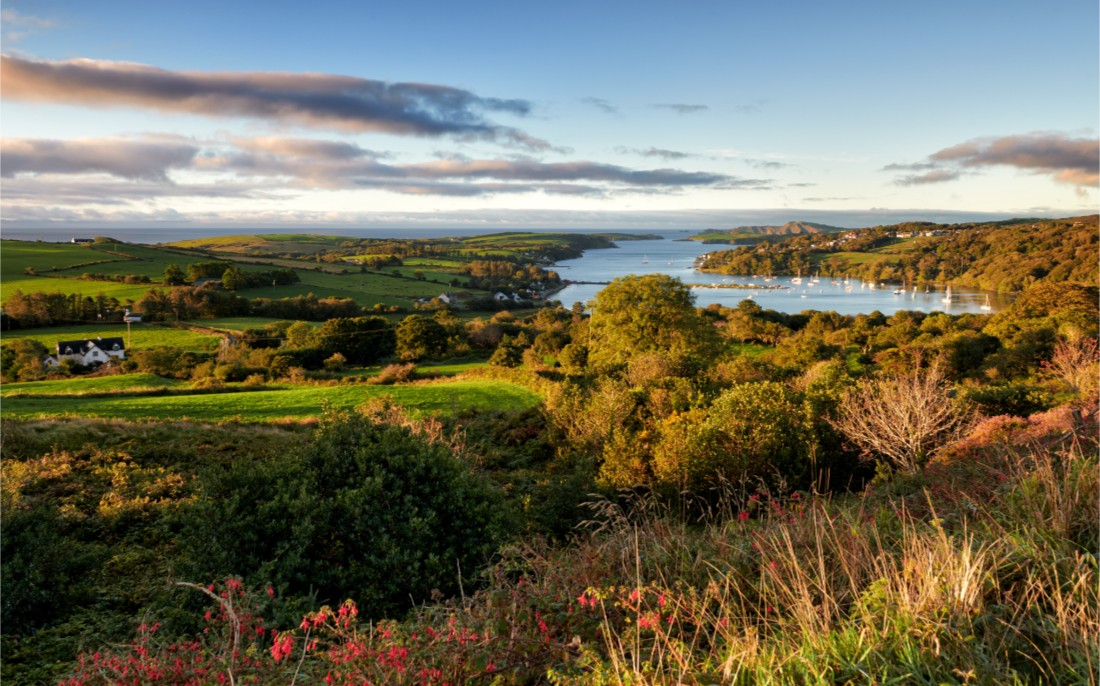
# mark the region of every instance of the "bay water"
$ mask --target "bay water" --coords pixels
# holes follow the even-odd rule
[[[589,250],[580,258],[559,262],[553,267],[565,281],[579,282],[567,286],[552,296],[568,308],[576,302],[589,303],[607,282],[619,277],[660,273],[675,277],[691,287],[698,307],[714,304],[735,308],[743,299],[752,299],[762,307],[786,313],[798,313],[806,310],[833,311],[843,314],[871,313],[876,310],[887,315],[903,310],[957,314],[967,312],[995,312],[1009,306],[1012,296],[952,286],[950,302],[945,302],[946,292],[943,286],[921,286],[914,291],[912,286],[898,283],[863,283],[857,279],[820,277],[813,284],[814,277],[805,274],[799,283],[794,283],[794,277],[776,277],[767,281],[762,277],[732,276],[699,272],[693,267],[697,258],[708,252],[729,249],[734,246],[704,244],[686,239],[692,234],[685,232],[657,233],[664,237],[660,240],[619,241],[616,248]],[[990,310],[981,309],[988,299]]]

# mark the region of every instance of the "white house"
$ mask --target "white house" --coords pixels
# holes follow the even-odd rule
[[[86,365],[101,364],[113,359],[125,359],[125,347],[124,340],[120,337],[103,338],[101,337],[94,340],[59,341],[56,348],[57,352],[56,359],[60,362],[66,360],[72,360],[79,364]]]

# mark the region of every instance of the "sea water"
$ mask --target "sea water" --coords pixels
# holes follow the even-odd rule
[[[580,258],[559,262],[553,267],[565,281],[584,282],[569,285],[552,296],[568,308],[576,302],[588,304],[609,280],[628,275],[665,274],[675,277],[691,287],[698,307],[716,303],[726,307],[736,307],[743,299],[752,299],[764,308],[787,313],[796,313],[806,310],[833,311],[843,314],[871,313],[876,310],[887,315],[902,310],[956,314],[967,312],[996,312],[1008,306],[1012,300],[1011,296],[953,287],[950,302],[945,302],[946,292],[942,286],[921,286],[914,290],[914,285],[888,282],[864,283],[856,279],[803,275],[800,283],[794,283],[794,277],[728,276],[697,271],[694,267],[697,258],[708,252],[730,249],[734,246],[704,244],[686,239],[691,233],[661,233],[663,240],[618,241],[616,248],[589,250]],[[982,310],[988,296],[991,310]]]

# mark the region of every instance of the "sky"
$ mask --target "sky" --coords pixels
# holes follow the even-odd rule
[[[908,220],[961,221],[1027,216],[1064,217],[1098,212],[1099,20],[1096,0],[1054,0],[1043,5],[1013,0],[845,1],[549,2],[206,2],[4,0],[0,26],[0,228],[74,227],[285,228],[369,227],[705,229],[802,220],[854,227]]]

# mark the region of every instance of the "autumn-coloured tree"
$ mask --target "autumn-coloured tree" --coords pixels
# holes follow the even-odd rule
[[[910,373],[893,377],[880,377],[865,382],[847,394],[841,402],[837,416],[832,422],[834,427],[863,450],[865,454],[883,460],[893,467],[905,472],[918,472],[935,450],[960,433],[968,423],[968,412],[952,398],[951,386],[945,378],[942,365],[937,362],[926,368],[918,368]]]
[[[1100,374],[1100,349],[1097,338],[1080,338],[1063,340],[1056,344],[1050,361],[1043,364],[1043,368],[1054,377],[1062,381],[1076,393],[1085,397],[1095,398]]]

